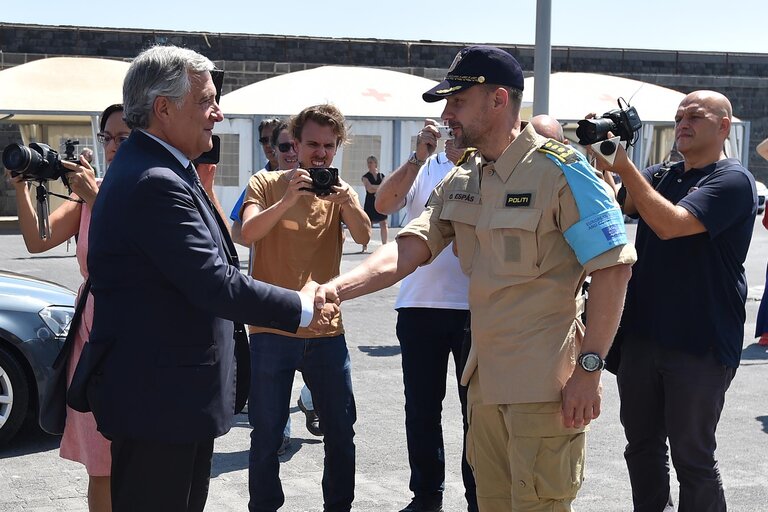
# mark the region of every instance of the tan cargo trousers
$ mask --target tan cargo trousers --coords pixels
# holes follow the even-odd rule
[[[469,429],[466,450],[468,463],[472,467],[477,487],[477,498],[480,512],[571,512],[573,501],[582,484],[585,454],[585,429],[567,429],[562,424],[561,406],[560,402],[490,405],[482,405],[478,378],[479,370],[476,370],[469,383],[468,398]]]

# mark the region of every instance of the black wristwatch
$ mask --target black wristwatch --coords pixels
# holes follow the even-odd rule
[[[592,352],[585,353],[581,353],[578,357],[577,362],[582,369],[590,373],[603,370],[605,367],[605,360],[601,358],[599,354]]]

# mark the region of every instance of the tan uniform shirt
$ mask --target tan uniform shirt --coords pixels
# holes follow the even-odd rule
[[[582,327],[577,318],[577,298],[586,275],[596,270],[635,261],[636,253],[632,244],[614,246],[581,264],[562,233],[580,220],[579,210],[562,168],[537,149],[548,142],[528,125],[495,162],[488,162],[477,152],[460,167],[455,168],[434,191],[423,214],[408,224],[397,236],[418,236],[425,240],[434,258],[455,237],[462,270],[470,276],[469,302],[472,315],[473,346],[461,382],[466,384],[478,366],[482,401],[488,404],[504,404],[560,401],[562,388],[572,372],[580,348],[577,333]]]
[[[295,205],[291,207],[265,237],[254,244],[251,276],[258,280],[298,291],[310,280],[324,283],[339,274],[343,243],[341,221],[341,206],[314,196],[301,196]],[[287,171],[260,172],[250,178],[241,214],[247,205],[255,204],[265,210],[278,202],[284,195],[288,187],[288,182],[283,176]],[[332,337],[344,332],[340,312],[332,321],[332,332],[321,335],[301,327],[296,334],[255,326],[249,326],[249,333],[266,332],[301,338]],[[349,194],[355,194],[352,189]]]

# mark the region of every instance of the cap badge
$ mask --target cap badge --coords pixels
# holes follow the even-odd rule
[[[436,95],[437,94],[442,94],[440,95],[448,94],[457,90],[461,89],[462,87],[461,85],[457,85],[446,89],[442,89],[434,91]]]
[[[448,73],[452,72],[456,67],[462,59],[467,50],[463,49],[458,52],[448,70]]]

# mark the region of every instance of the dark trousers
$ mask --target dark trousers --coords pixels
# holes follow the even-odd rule
[[[621,402],[621,419],[628,442],[625,453],[632,489],[635,512],[673,511],[669,480],[668,439],[672,459],[680,485],[678,512],[718,512],[727,510],[715,453],[716,445],[716,430],[725,399],[725,394],[735,373],[735,369],[726,367],[718,361],[712,352],[700,356],[659,347],[653,341],[625,334],[617,380]]]
[[[453,356],[458,381],[464,368],[460,368],[461,350],[468,311],[462,310],[427,308],[399,308],[396,330],[401,349],[404,387],[407,443],[411,473],[409,487],[416,497],[441,499],[444,489],[445,473],[445,458],[441,420],[442,403],[446,393],[447,368],[449,355]],[[467,399],[467,388],[457,384],[461,404],[464,433],[462,460],[462,474],[469,511],[477,511],[474,477],[466,460],[466,435],[468,427],[466,411]]]
[[[201,442],[176,444],[120,438],[112,440],[111,491],[113,512],[203,512],[207,498],[213,449],[213,438]]]
[[[249,463],[249,511],[254,512],[274,512],[284,504],[284,496],[279,476],[279,460],[277,452],[282,442],[284,429],[289,413],[292,386],[296,369],[300,370],[307,385],[312,391],[314,407],[322,422],[325,455],[322,485],[325,512],[349,512],[354,497],[355,465],[354,424],[356,420],[356,410],[351,381],[351,366],[344,335],[324,338],[305,339],[265,333],[250,335],[251,363],[251,385],[249,399],[249,420],[252,427]]]

